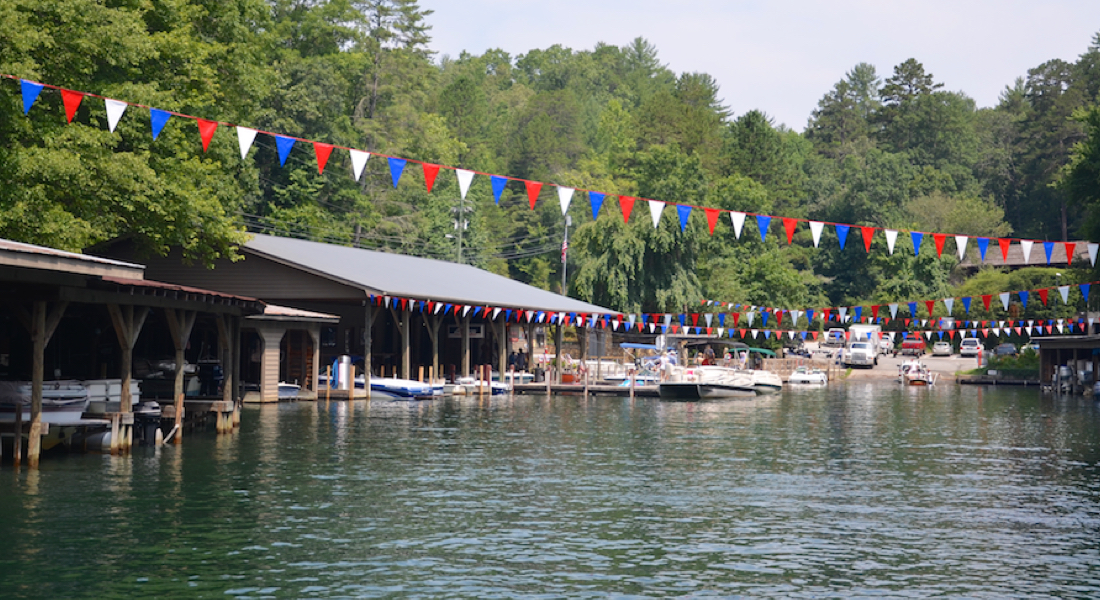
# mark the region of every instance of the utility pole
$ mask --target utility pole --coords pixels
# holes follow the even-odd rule
[[[473,207],[466,207],[464,198],[460,198],[458,207],[450,209],[457,216],[453,222],[456,234],[453,236],[449,234],[445,237],[449,238],[454,237],[457,238],[457,255],[456,262],[463,265],[463,235],[469,224],[466,214],[473,211]]]
[[[562,264],[562,282],[561,287],[563,296],[567,295],[567,263],[568,235],[569,227],[571,224],[571,217],[567,214],[565,217],[565,224],[561,258]]]

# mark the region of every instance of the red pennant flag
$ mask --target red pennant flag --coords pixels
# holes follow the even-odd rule
[[[1072,264],[1073,254],[1075,247],[1075,242],[1064,242],[1065,251],[1067,260],[1067,266]]]
[[[628,222],[631,213],[636,199],[634,197],[624,196],[619,196],[618,198],[620,207],[623,215],[624,223]]]
[[[212,121],[201,119],[196,119],[197,121],[204,152],[206,152],[210,142],[217,128],[218,124],[216,121]]]
[[[824,322],[828,322],[830,320],[830,316],[831,308],[824,308],[823,310],[822,308],[823,318]]]
[[[946,238],[945,234],[938,233],[934,233],[933,236],[937,252],[937,257],[942,257],[942,254]]]
[[[871,308],[872,315],[872,319],[877,319],[878,317],[878,313],[880,306],[881,305],[872,305]]]
[[[429,312],[433,312],[435,303],[434,301],[428,301],[427,303],[427,307]]]
[[[77,111],[84,96],[84,93],[72,90],[62,89],[61,92],[67,119],[70,124]]]
[[[712,335],[712,327],[706,327],[707,336]]]
[[[1017,327],[1014,327],[1014,331],[1015,331],[1017,335],[1021,335],[1021,327]]]
[[[818,337],[818,331],[812,331],[811,334],[814,340],[816,341]]]
[[[704,208],[704,210],[708,223],[710,235],[713,235],[715,227],[717,223],[719,216],[720,212],[718,209],[708,208]]]
[[[850,331],[845,331],[845,338],[846,340],[850,340]]]
[[[781,326],[784,312],[783,310],[775,311],[775,315],[777,320],[777,326]]]
[[[427,192],[431,193],[433,185],[441,165],[428,163],[422,163],[422,167],[426,184]]]
[[[861,230],[866,252],[870,253],[870,249],[874,233],[875,228],[866,226],[861,226]]]
[[[333,145],[319,142],[313,142],[313,145],[315,152],[319,174],[322,174],[333,149]]]
[[[735,328],[738,327],[739,317],[740,319],[740,313],[736,312],[732,313],[733,321]]]
[[[537,201],[541,188],[542,184],[541,182],[529,181],[524,181],[531,209],[533,210]]]
[[[927,300],[925,301],[929,316],[930,317],[931,317],[933,312],[935,301],[936,300]]]
[[[952,329],[952,330],[949,331],[949,336],[952,340],[954,338],[956,331]]]
[[[904,319],[905,328],[907,328],[910,326],[911,320],[910,318],[908,318]]]
[[[1049,289],[1038,289],[1038,293],[1044,306],[1048,305],[1047,304],[1048,296]]]
[[[999,238],[998,240],[1002,253],[1003,261],[1007,263],[1007,257],[1010,245],[1012,240],[1004,238]]]
[[[1045,326],[1046,332],[1047,334],[1051,334],[1052,332],[1053,327],[1051,325],[1047,325]]]
[[[784,217],[782,218],[783,224],[787,236],[788,244],[792,244],[793,236],[797,223],[797,219]]]
[[[692,326],[697,326],[699,314],[697,313],[693,313],[692,312],[691,317]]]
[[[982,299],[985,310],[988,311],[990,310],[990,304],[992,296],[990,295],[982,295]]]
[[[744,329],[739,329],[738,331],[739,335],[741,338],[745,338],[746,330]]]

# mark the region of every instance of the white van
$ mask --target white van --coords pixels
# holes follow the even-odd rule
[[[983,346],[978,338],[964,338],[960,343],[959,352],[960,356],[979,356],[984,350]]]

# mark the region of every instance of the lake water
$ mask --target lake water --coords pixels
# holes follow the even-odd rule
[[[312,598],[846,597],[1099,597],[1100,581],[1100,410],[1091,400],[1043,398],[1036,389],[940,386],[936,389],[905,389],[883,381],[792,391],[767,399],[671,404],[654,399],[546,397],[441,400],[423,403],[304,403],[245,408],[240,432],[225,436],[196,431],[180,447],[139,448],[130,456],[76,455],[45,458],[39,470],[0,469],[0,596],[7,598],[265,597]]]

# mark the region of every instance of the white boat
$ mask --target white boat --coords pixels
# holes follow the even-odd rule
[[[455,393],[459,393],[459,387],[465,395],[475,395],[479,394],[500,395],[506,394],[511,391],[512,387],[508,384],[495,381],[488,381],[478,380],[473,377],[460,377],[456,379]]]
[[[512,384],[531,384],[534,380],[534,374],[524,371],[516,371],[518,372],[507,371],[505,374],[505,382]]]
[[[763,370],[745,370],[744,372],[750,375],[753,387],[758,394],[764,394],[777,393],[781,391],[783,386],[782,380],[778,374]]]
[[[278,387],[278,398],[283,399],[292,399],[297,397],[300,390],[300,386],[296,384],[285,382],[279,382]]]
[[[91,398],[86,387],[80,381],[43,381],[41,421],[45,423],[64,425],[78,424],[82,419],[82,415],[87,409]],[[14,422],[17,408],[21,410],[21,420],[25,423],[30,421],[30,415],[32,387],[31,382],[0,382],[0,422]]]
[[[928,369],[923,363],[915,359],[904,361],[899,367],[898,381],[906,385],[915,386],[927,386],[934,385],[937,377],[937,374]]]
[[[394,378],[378,378],[370,377],[370,390],[372,399],[378,397],[399,400],[410,400],[429,399],[435,397],[435,390],[431,384],[418,381]]]
[[[661,399],[686,401],[757,396],[757,391],[751,372],[722,366],[705,365],[682,368],[678,367],[672,370],[670,380],[659,383],[659,395]]]
[[[823,370],[810,368],[804,366],[800,366],[792,373],[788,377],[787,383],[798,385],[822,385],[828,383],[827,375]]]

